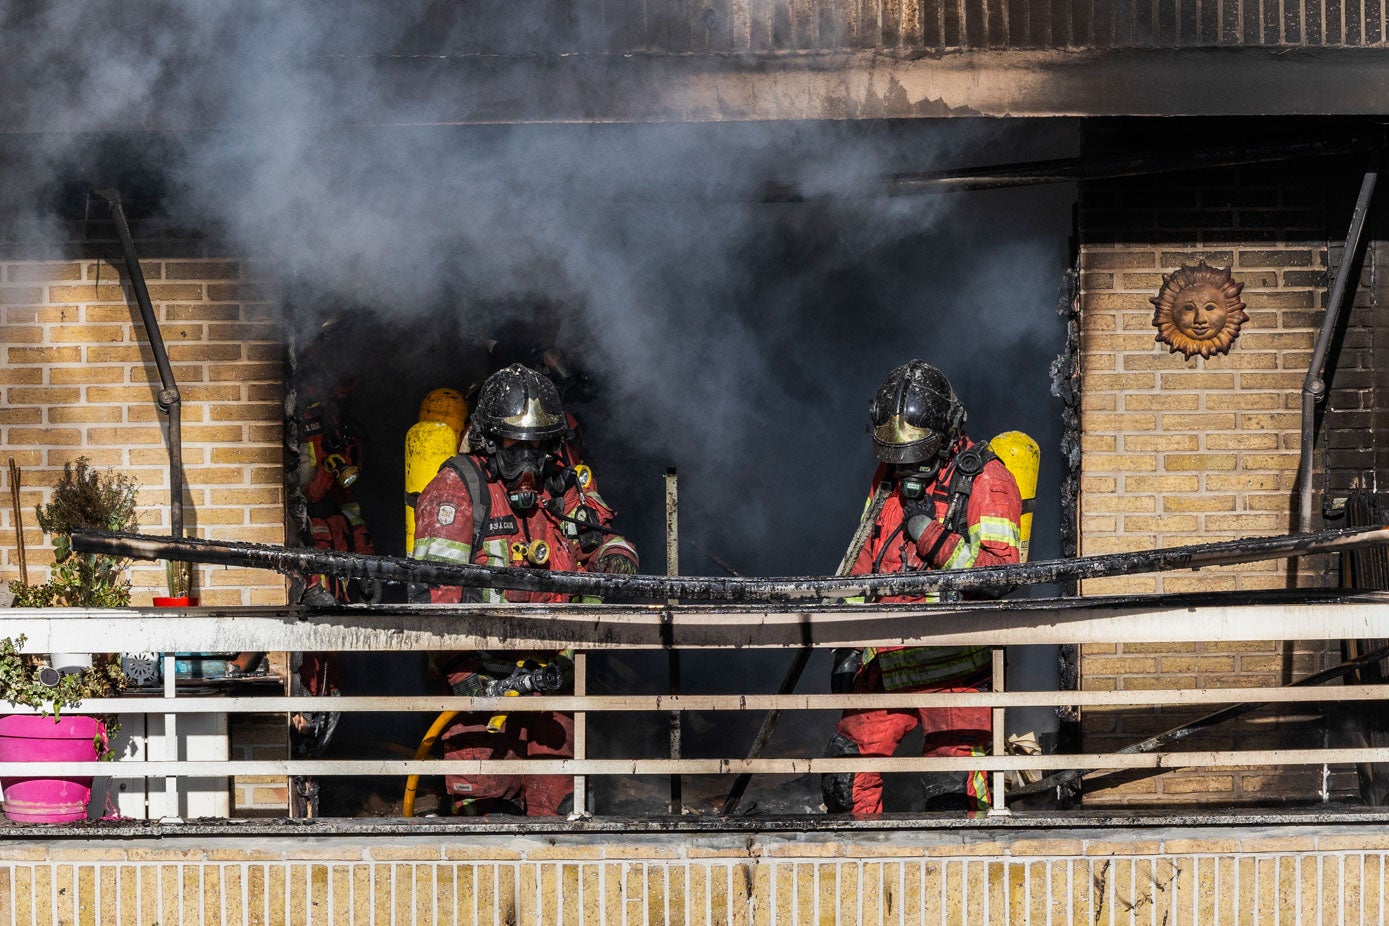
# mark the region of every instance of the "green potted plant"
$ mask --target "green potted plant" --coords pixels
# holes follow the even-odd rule
[[[181,607],[196,606],[200,601],[193,593],[193,564],[189,562],[169,560],[165,563],[167,596],[156,596],[153,600],[155,607]]]
[[[37,709],[39,713],[16,714],[0,717],[0,761],[92,761],[104,754],[108,729],[101,719],[63,713],[86,698],[111,695],[125,687],[117,656],[52,653],[47,661],[21,653],[25,637],[0,638],[0,700]],[[130,530],[136,526],[136,485],[125,474],[96,472],[85,457],[66,465],[49,503],[36,509],[39,526],[54,537],[55,563],[48,581],[31,587],[19,581],[9,583],[16,607],[120,607],[130,603],[130,584],[125,575],[126,560],[113,556],[73,553],[69,532],[76,529]],[[0,784],[5,790],[5,816],[23,822],[63,822],[85,818],[91,783],[91,776],[60,778],[5,778]]]

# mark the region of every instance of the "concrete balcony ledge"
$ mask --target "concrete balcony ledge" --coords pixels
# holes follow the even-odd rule
[[[1389,812],[1376,809],[1321,807],[1314,809],[1176,813],[1021,813],[1006,817],[886,817],[863,821],[821,818],[667,819],[510,822],[483,820],[262,820],[6,828],[0,838],[0,922],[13,923],[362,923],[764,924],[789,923],[887,924],[1200,923],[1380,922],[1384,904]]]

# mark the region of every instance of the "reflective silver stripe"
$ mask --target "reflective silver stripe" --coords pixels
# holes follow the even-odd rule
[[[637,556],[635,547],[623,538],[617,537],[613,537],[604,542],[597,551],[597,556],[603,556],[618,551],[623,551],[629,553],[635,560]]]
[[[950,681],[976,675],[989,664],[992,655],[987,647],[909,647],[904,649],[894,649],[876,654],[885,690],[896,690]]]
[[[982,517],[977,525],[971,528],[971,539],[976,540],[1001,542],[1013,547],[1020,547],[1020,529],[1018,524],[1010,519],[999,517]]]
[[[942,568],[947,569],[967,568],[973,565],[978,555],[979,549],[977,545],[966,542],[962,538]]]
[[[472,563],[472,547],[468,543],[441,538],[423,537],[417,539],[412,554],[413,558],[425,560],[441,560],[466,564]]]
[[[495,539],[483,540],[482,551],[484,560],[487,565],[498,566],[509,566],[509,543],[504,539]],[[505,594],[503,590],[495,588],[481,588],[482,603],[493,604],[505,603]]]

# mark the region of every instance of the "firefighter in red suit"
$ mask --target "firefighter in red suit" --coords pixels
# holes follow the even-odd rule
[[[637,554],[631,544],[611,527],[616,514],[599,494],[596,475],[586,463],[587,455],[582,424],[567,407],[565,413],[567,429],[557,452],[557,460],[565,485],[551,485],[556,498],[563,497],[563,503],[555,501],[551,503],[563,517],[565,532],[579,544],[581,565],[588,571],[636,572]],[[554,383],[564,405],[594,399],[597,388],[593,380],[570,362],[558,347],[534,347],[546,339],[538,326],[510,322],[488,349],[495,370],[518,363],[540,373]]]
[[[1017,484],[1007,468],[985,446],[972,442],[964,433],[965,411],[944,375],[926,362],[915,360],[892,371],[869,406],[874,449],[879,461],[865,517],[873,517],[872,527],[848,572],[855,575],[993,566],[1019,562],[1022,505]],[[880,647],[868,650],[836,650],[831,688],[840,693],[988,691],[991,683],[991,653],[988,647]],[[991,741],[991,711],[983,707],[845,710],[825,756],[890,757],[902,739],[919,725],[924,733],[924,756],[966,756],[987,754]],[[874,814],[882,812],[882,776],[876,772],[824,774],[821,786],[828,812]],[[988,809],[989,783],[985,771],[962,773],[933,773],[923,776],[927,809]],[[894,596],[881,599],[888,603],[940,600],[932,598]]]
[[[518,363],[494,373],[481,387],[471,419],[470,452],[453,457],[422,492],[417,503],[414,557],[443,562],[580,571],[581,550],[565,530],[565,497],[578,498],[577,488],[558,461],[559,447],[568,427],[557,389],[549,379]],[[463,714],[444,734],[445,757],[452,759],[561,758],[572,757],[572,716],[545,712],[511,712],[502,724],[485,714]],[[565,814],[572,799],[572,777],[560,775],[446,776],[456,812],[468,815],[509,812],[537,816]],[[566,692],[572,683],[568,653],[511,651],[449,653],[438,666],[455,694],[490,695],[511,676],[558,667],[561,683],[535,693]],[[571,600],[561,594],[489,589],[466,591],[458,587],[433,587],[429,593],[433,603],[483,602],[554,603]],[[636,570],[635,551],[626,546],[592,562],[592,569],[619,572]]]
[[[322,551],[343,551],[373,555],[377,553],[354,490],[362,468],[362,446],[360,434],[347,413],[351,386],[341,385],[324,394],[306,393],[300,427],[300,483],[306,500],[313,548]],[[301,602],[311,607],[330,607],[339,603],[374,602],[380,599],[381,585],[319,574],[309,576]],[[330,653],[304,652],[299,669],[300,680],[310,695],[336,694],[340,689],[339,661]]]

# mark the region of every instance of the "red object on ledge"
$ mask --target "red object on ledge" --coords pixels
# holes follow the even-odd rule
[[[155,596],[152,603],[156,607],[187,607],[196,606],[200,603],[198,597],[193,596],[185,597],[177,597]]]

